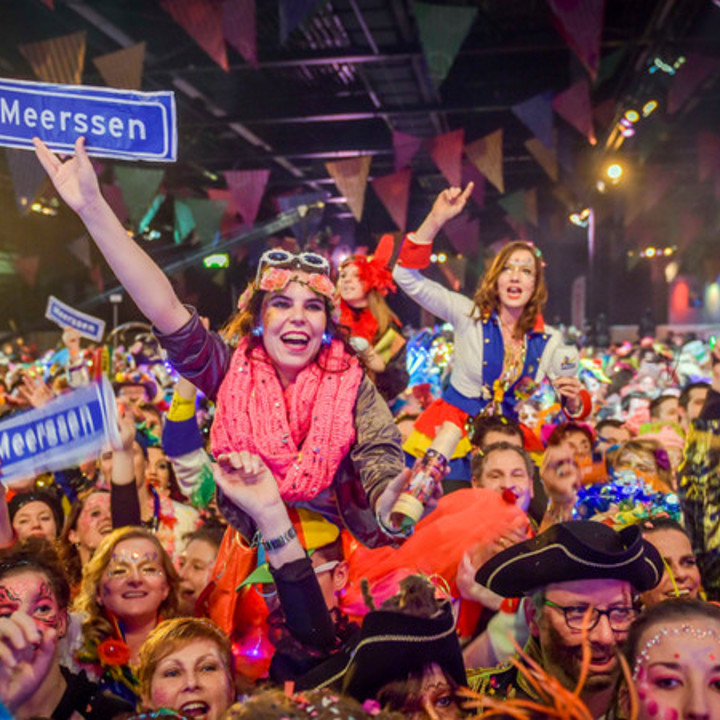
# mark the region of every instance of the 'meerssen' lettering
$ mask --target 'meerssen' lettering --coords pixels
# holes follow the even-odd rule
[[[127,137],[132,140],[147,140],[147,130],[144,122],[136,118],[131,118],[127,120],[121,116],[108,116],[96,114],[89,115],[84,112],[56,111],[49,109],[45,109],[38,113],[36,109],[32,107],[21,108],[19,100],[15,99],[9,104],[5,97],[0,97],[0,123],[27,127],[32,129],[41,127],[49,132],[58,129],[63,132],[68,131],[83,135],[92,135],[100,137],[108,135],[116,138]]]
[[[17,461],[69,442],[95,433],[96,430],[90,410],[87,406],[79,406],[37,422],[5,431],[0,433],[0,461]]]

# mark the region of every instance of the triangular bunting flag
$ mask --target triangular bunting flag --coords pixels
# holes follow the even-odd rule
[[[90,239],[85,233],[69,244],[68,248],[73,255],[84,265],[89,269],[92,265]]]
[[[42,0],[43,3],[52,10],[56,9],[55,8],[54,4],[54,0]]]
[[[433,137],[428,142],[428,151],[435,164],[452,186],[460,186],[462,179],[462,158],[464,138],[464,129],[461,129]]]
[[[538,226],[538,215],[537,192],[536,188],[533,188],[525,192],[524,199],[524,207],[525,217],[527,221],[536,227]]]
[[[305,21],[308,16],[313,13],[319,4],[319,0],[278,0],[279,24],[279,34],[280,44],[284,44],[290,34]]]
[[[547,148],[552,149],[554,138],[553,130],[552,91],[548,90],[513,106],[512,111],[526,126],[536,138],[540,140]]]
[[[227,235],[239,227],[243,225],[242,219],[238,218],[239,212],[232,198],[232,192],[228,189],[210,188],[206,191],[210,200],[224,203],[225,209],[220,222],[220,231],[223,236]]]
[[[28,212],[36,196],[47,180],[47,176],[34,154],[23,150],[11,148],[5,148],[5,153],[12,180],[14,193],[17,206],[20,213],[24,214]]]
[[[503,162],[503,130],[500,129],[488,135],[465,146],[465,153],[478,170],[497,188],[500,193],[504,193]]]
[[[86,42],[86,34],[84,30],[73,34],[44,41],[19,46],[20,53],[27,59],[38,78],[44,82],[66,84],[81,84],[85,58]]]
[[[164,11],[171,15],[174,19],[221,68],[228,72],[229,68],[223,34],[223,14],[221,4],[214,0],[160,0],[160,4]]]
[[[498,203],[512,219],[517,221],[518,223],[522,223],[526,221],[525,208],[525,191],[517,191],[498,199]]]
[[[18,257],[13,259],[14,266],[17,272],[30,287],[35,287],[40,260],[38,256],[29,256],[27,257]]]
[[[720,64],[720,60],[714,57],[710,57],[694,53],[688,53],[687,60],[679,69],[672,82],[668,95],[667,110],[669,114],[673,114],[679,110],[710,75],[714,73]]]
[[[415,155],[422,145],[423,138],[407,134],[393,130],[392,133],[393,146],[395,159],[395,170],[398,171],[406,167],[410,166]]]
[[[550,8],[554,15],[557,28],[564,40],[577,56],[594,81],[596,77],[600,60],[600,44],[602,32],[605,0],[547,0]]]
[[[414,1],[413,7],[417,23],[420,41],[434,87],[438,88],[446,77],[464,40],[474,21],[478,11],[478,7],[463,7],[443,5],[434,5]]]
[[[479,208],[484,208],[485,204],[485,188],[486,180],[485,176],[480,173],[473,163],[465,160],[462,165],[462,187],[464,188],[470,182],[474,183],[473,190],[471,196]]]
[[[209,243],[215,239],[220,229],[221,219],[226,208],[225,202],[202,198],[185,198],[184,201],[191,210],[195,223],[195,233],[198,241],[203,244]]]
[[[173,236],[175,244],[181,244],[190,234],[196,228],[196,223],[191,209],[184,199],[175,198],[174,205],[174,232]]]
[[[713,175],[720,173],[720,135],[706,132],[700,132],[697,137],[698,159],[698,175],[701,182]]]
[[[542,168],[551,180],[557,183],[558,177],[558,165],[556,157],[553,151],[549,149],[537,138],[532,138],[524,142],[526,148]]]
[[[298,222],[293,224],[292,229],[296,239],[301,246],[310,238],[318,232],[323,221],[324,216],[324,212],[316,212],[312,213],[308,213]],[[302,205],[312,205],[324,199],[323,193],[317,192],[312,193],[297,193],[288,195],[278,196],[276,200],[279,207],[283,212],[287,212],[296,208]]]
[[[376,178],[371,183],[378,197],[399,229],[404,232],[406,228],[407,211],[412,170],[407,168],[393,174]]]
[[[224,175],[235,206],[243,218],[246,225],[252,226],[255,222],[262,199],[269,179],[270,171],[266,169],[256,169],[258,170],[226,171]]]
[[[363,213],[366,184],[372,158],[370,155],[342,160],[326,162],[325,166],[340,192],[345,198],[356,220],[360,222]]]
[[[596,142],[592,122],[592,111],[590,101],[589,82],[582,80],[555,96],[552,101],[552,108],[571,125],[587,138],[590,143],[595,146]]]
[[[142,42],[118,51],[94,58],[93,62],[108,86],[121,89],[141,90],[144,61],[146,49],[146,43]]]
[[[256,30],[256,11],[255,6],[256,0],[234,0],[224,2],[222,6],[223,20],[223,33],[226,40],[253,68],[258,66]]]
[[[480,227],[478,218],[470,218],[466,211],[444,224],[443,231],[457,252],[466,255],[476,254],[480,243]]]
[[[143,216],[137,224],[137,234],[144,234],[150,227],[159,210],[166,200],[166,195],[162,194],[158,194],[153,200]]]
[[[128,220],[129,215],[127,207],[124,201],[122,191],[118,185],[103,184],[101,186],[103,195],[113,211],[118,218],[122,225]]]
[[[117,185],[121,188],[124,201],[130,218],[134,225],[138,224],[145,214],[156,194],[163,178],[164,170],[159,168],[139,168],[127,165],[116,165],[114,169]]]

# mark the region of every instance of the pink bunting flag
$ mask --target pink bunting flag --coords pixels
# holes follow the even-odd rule
[[[329,174],[335,182],[338,189],[346,199],[348,205],[356,220],[360,222],[363,213],[365,192],[372,157],[369,155],[342,160],[326,162],[325,166]]]
[[[698,163],[698,172],[699,180],[703,181],[720,173],[720,136],[714,133],[702,132],[697,135]]]
[[[215,0],[160,0],[160,5],[198,44],[216,63],[227,72],[229,68],[223,34],[223,12],[221,4]]]
[[[13,263],[16,270],[29,287],[35,287],[40,260],[38,256],[29,256],[27,257],[18,257],[13,260]]]
[[[428,141],[428,152],[438,168],[452,186],[460,186],[462,179],[462,158],[464,138],[464,129],[460,129],[436,136]]]
[[[467,212],[464,212],[451,220],[443,227],[443,231],[457,252],[466,255],[475,254],[480,244],[480,226],[478,218],[470,218]]]
[[[465,146],[466,155],[479,171],[497,188],[500,193],[504,193],[503,162],[503,130],[500,129],[488,135]]]
[[[270,171],[266,169],[258,170],[232,171],[226,171],[224,175],[234,203],[247,225],[254,225],[269,177]]]
[[[554,97],[552,103],[553,109],[571,125],[587,138],[591,145],[596,144],[592,121],[592,110],[590,102],[590,92],[589,83],[585,80],[576,83]]]
[[[553,13],[556,26],[559,32],[567,44],[577,56],[590,75],[592,79],[596,80],[600,59],[600,46],[603,24],[605,0],[547,0],[550,8]]]
[[[371,183],[378,197],[399,229],[404,233],[406,229],[407,214],[411,177],[411,170],[407,168],[398,172],[374,179]]]
[[[392,130],[392,137],[395,160],[395,170],[397,171],[410,166],[415,155],[423,144],[423,138]]]
[[[137,44],[93,59],[93,62],[108,86],[121,89],[141,90],[146,45],[145,41]]]
[[[20,53],[27,59],[38,78],[44,82],[66,84],[80,84],[85,60],[86,42],[86,31],[81,31],[76,33],[39,42],[19,46]]]
[[[256,68],[258,64],[256,30],[256,0],[227,0],[222,4],[223,22],[223,33],[226,40],[249,64]]]
[[[710,76],[715,73],[720,65],[720,59],[694,53],[688,53],[686,62],[680,67],[674,78],[668,94],[667,112],[671,115],[678,111],[704,82]]]
[[[226,235],[244,224],[238,216],[240,211],[235,204],[230,190],[218,188],[210,188],[206,191],[210,200],[225,202],[225,209],[220,222],[220,231],[221,235]]]

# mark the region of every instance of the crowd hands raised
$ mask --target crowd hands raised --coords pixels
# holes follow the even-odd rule
[[[72,159],[62,162],[38,142],[37,153],[60,195],[79,215],[117,276],[152,324],[163,352],[149,338],[113,351],[107,359],[117,395],[119,443],[84,464],[2,489],[0,535],[0,698],[13,717],[114,717],[133,712],[173,712],[186,717],[422,717],[445,720],[491,711],[510,717],[720,718],[720,612],[712,602],[720,596],[717,542],[720,411],[720,351],[646,339],[633,345],[581,349],[578,373],[557,372],[568,352],[562,334],[539,319],[546,299],[542,256],[532,244],[512,243],[498,254],[470,299],[424,277],[433,240],[445,222],[461,212],[472,188],[444,190],[419,230],[405,240],[391,276],[387,247],[347,260],[335,275],[323,253],[267,250],[230,323],[218,334],[179,300],[163,273],[127,234],[104,201],[81,140]],[[69,330],[53,366],[8,356],[5,402],[8,413],[42,405],[88,380],[103,348],[90,350]],[[384,301],[397,287],[455,330],[452,355],[424,378],[407,372],[419,347]],[[425,514],[413,527],[399,524],[393,510],[423,456],[447,422],[458,428],[459,441],[446,451],[442,485],[425,498]]]

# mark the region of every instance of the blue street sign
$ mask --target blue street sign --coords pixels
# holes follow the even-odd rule
[[[174,93],[167,91],[151,93],[72,85],[61,85],[0,79],[0,145],[33,150],[32,137],[39,137],[55,152],[72,153],[77,136],[85,136],[88,155],[162,162],[175,161],[177,153],[177,131]]]

